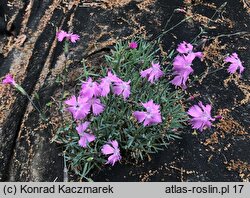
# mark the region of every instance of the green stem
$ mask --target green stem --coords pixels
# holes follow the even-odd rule
[[[159,99],[161,102],[161,99],[164,93],[164,92],[170,87],[166,86],[161,93]]]
[[[161,38],[166,34],[177,27],[191,18],[193,17],[191,16],[188,17],[182,20],[178,23],[167,30],[162,32],[163,33],[159,35],[156,39],[160,39]]]
[[[84,76],[87,81],[88,76],[89,76],[85,62],[85,60],[82,60],[83,65],[84,75]]]
[[[14,84],[15,88],[28,98],[28,99],[34,108],[39,112],[39,116],[40,116],[42,120],[47,121],[47,119],[43,112],[41,111],[40,110],[35,104],[32,99],[28,94],[20,85],[16,84],[15,85]]]
[[[226,37],[237,36],[247,34],[249,34],[249,32],[247,32],[241,31],[243,32],[239,32],[228,34],[223,34],[209,38],[208,39],[208,40],[212,40],[217,38]]]
[[[119,57],[118,62],[115,66],[115,70],[117,70],[115,72],[119,74],[121,73],[121,69],[120,71],[121,67],[120,64],[121,66],[121,61],[124,49],[122,49],[119,53]]]
[[[175,12],[174,10],[171,15],[165,25],[164,29],[166,29],[172,18]]]
[[[64,51],[66,58],[69,52],[69,43],[66,39],[64,42]]]
[[[63,153],[64,159],[64,182],[68,182],[68,171],[65,157],[65,152]]]
[[[204,28],[200,28],[200,32],[191,42],[191,44],[193,44],[198,40],[196,39],[200,37],[199,36],[205,33],[207,33],[202,29]]]
[[[209,20],[208,24],[207,24],[209,27],[210,22],[214,19],[217,13],[221,13],[223,9],[227,4],[227,2],[225,2],[217,9],[216,9],[215,13],[213,15]]]
[[[198,79],[199,79],[206,73],[204,72],[201,74],[196,78],[192,80],[189,84],[189,86],[193,85],[194,82],[198,81]],[[210,75],[219,71],[225,68],[223,67],[221,68],[219,68],[210,72],[208,72],[206,76]]]

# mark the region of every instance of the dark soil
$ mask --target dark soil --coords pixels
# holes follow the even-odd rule
[[[201,75],[208,68],[210,72],[222,67],[224,56],[229,53],[237,52],[246,68],[241,78],[229,75],[225,69],[200,77],[200,82],[189,82],[189,87],[186,91],[186,98],[192,95],[196,96],[193,101],[187,100],[184,105],[188,108],[199,100],[213,105],[213,115],[222,115],[223,119],[215,123],[211,130],[207,130],[202,133],[193,131],[190,126],[186,126],[182,133],[182,139],[171,142],[169,147],[158,153],[150,156],[151,160],[133,164],[125,161],[112,167],[106,166],[100,171],[94,171],[90,177],[95,181],[233,181],[249,181],[250,175],[250,137],[249,132],[250,122],[249,118],[250,114],[250,60],[249,56],[250,48],[250,8],[246,1],[240,0],[230,0],[223,6],[224,1],[209,1],[147,0],[143,2],[130,1],[126,4],[120,5],[109,3],[95,3],[95,1],[63,1],[60,5],[55,1],[50,0],[44,1],[40,0],[31,5],[29,0],[23,2],[12,0],[4,11],[8,22],[2,21],[4,16],[0,15],[0,77],[11,72],[28,93],[34,96],[36,92],[40,96],[36,103],[42,107],[50,118],[48,123],[42,123],[37,113],[33,110],[25,97],[13,90],[8,86],[0,85],[0,181],[63,181],[63,161],[62,154],[63,148],[59,145],[51,142],[56,130],[60,125],[60,115],[56,114],[53,105],[49,110],[46,104],[59,96],[63,88],[55,83],[56,77],[62,72],[63,52],[62,44],[56,41],[55,34],[58,29],[74,32],[81,35],[81,40],[73,48],[69,56],[73,62],[68,64],[69,74],[64,88],[69,91],[74,89],[76,79],[81,73],[81,60],[85,58],[88,64],[99,65],[103,62],[103,57],[119,39],[125,40],[137,35],[144,35],[148,40],[152,40],[159,36],[166,25],[167,30],[184,18],[185,14],[176,12],[169,24],[167,22],[175,8],[184,8],[192,18],[171,31],[162,38],[163,51],[168,53],[170,48],[174,48],[183,40],[190,42],[198,35],[201,27],[207,32],[199,36],[200,43],[195,49],[205,51],[206,57],[201,64],[198,60],[194,65],[195,75]],[[77,177],[71,176],[72,180],[79,181]],[[0,14],[3,7],[0,3]],[[12,31],[8,35],[5,31]]]

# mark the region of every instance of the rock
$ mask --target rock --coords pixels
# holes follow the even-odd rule
[[[0,33],[6,33],[7,29],[6,31],[6,28],[5,13],[7,4],[7,0],[2,0],[0,3]]]

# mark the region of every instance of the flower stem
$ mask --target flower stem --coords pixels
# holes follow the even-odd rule
[[[66,162],[65,153],[66,152],[63,153],[64,159],[64,182],[68,182],[68,171]]]
[[[162,32],[163,33],[159,35],[156,39],[160,39],[161,38],[166,34],[177,27],[191,18],[193,17],[191,16],[188,17],[182,20],[178,23],[167,30]]]
[[[64,52],[66,57],[67,57],[69,50],[69,42],[66,40],[65,39],[64,46]]]
[[[28,98],[28,99],[34,108],[39,112],[39,116],[40,116],[42,120],[47,121],[47,119],[43,112],[36,106],[32,99],[28,94],[20,85],[16,84],[15,83],[15,88]]]

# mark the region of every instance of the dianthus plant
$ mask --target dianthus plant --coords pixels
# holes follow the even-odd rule
[[[65,157],[68,167],[82,177],[86,177],[92,169],[97,167],[101,168],[123,162],[124,160],[128,161],[137,162],[162,149],[168,145],[171,140],[179,138],[178,129],[182,128],[182,124],[186,119],[186,115],[180,103],[181,95],[179,92],[174,90],[166,74],[171,72],[171,66],[161,64],[161,58],[157,57],[157,50],[154,44],[139,40],[135,46],[131,48],[129,43],[121,42],[116,45],[109,55],[106,56],[104,64],[97,68],[95,72],[91,71],[84,65],[84,75],[79,83],[79,91],[73,94],[64,102],[65,106],[65,114],[69,112],[72,117],[72,121],[67,123],[67,127],[59,130],[56,137],[57,141],[65,144]]]

